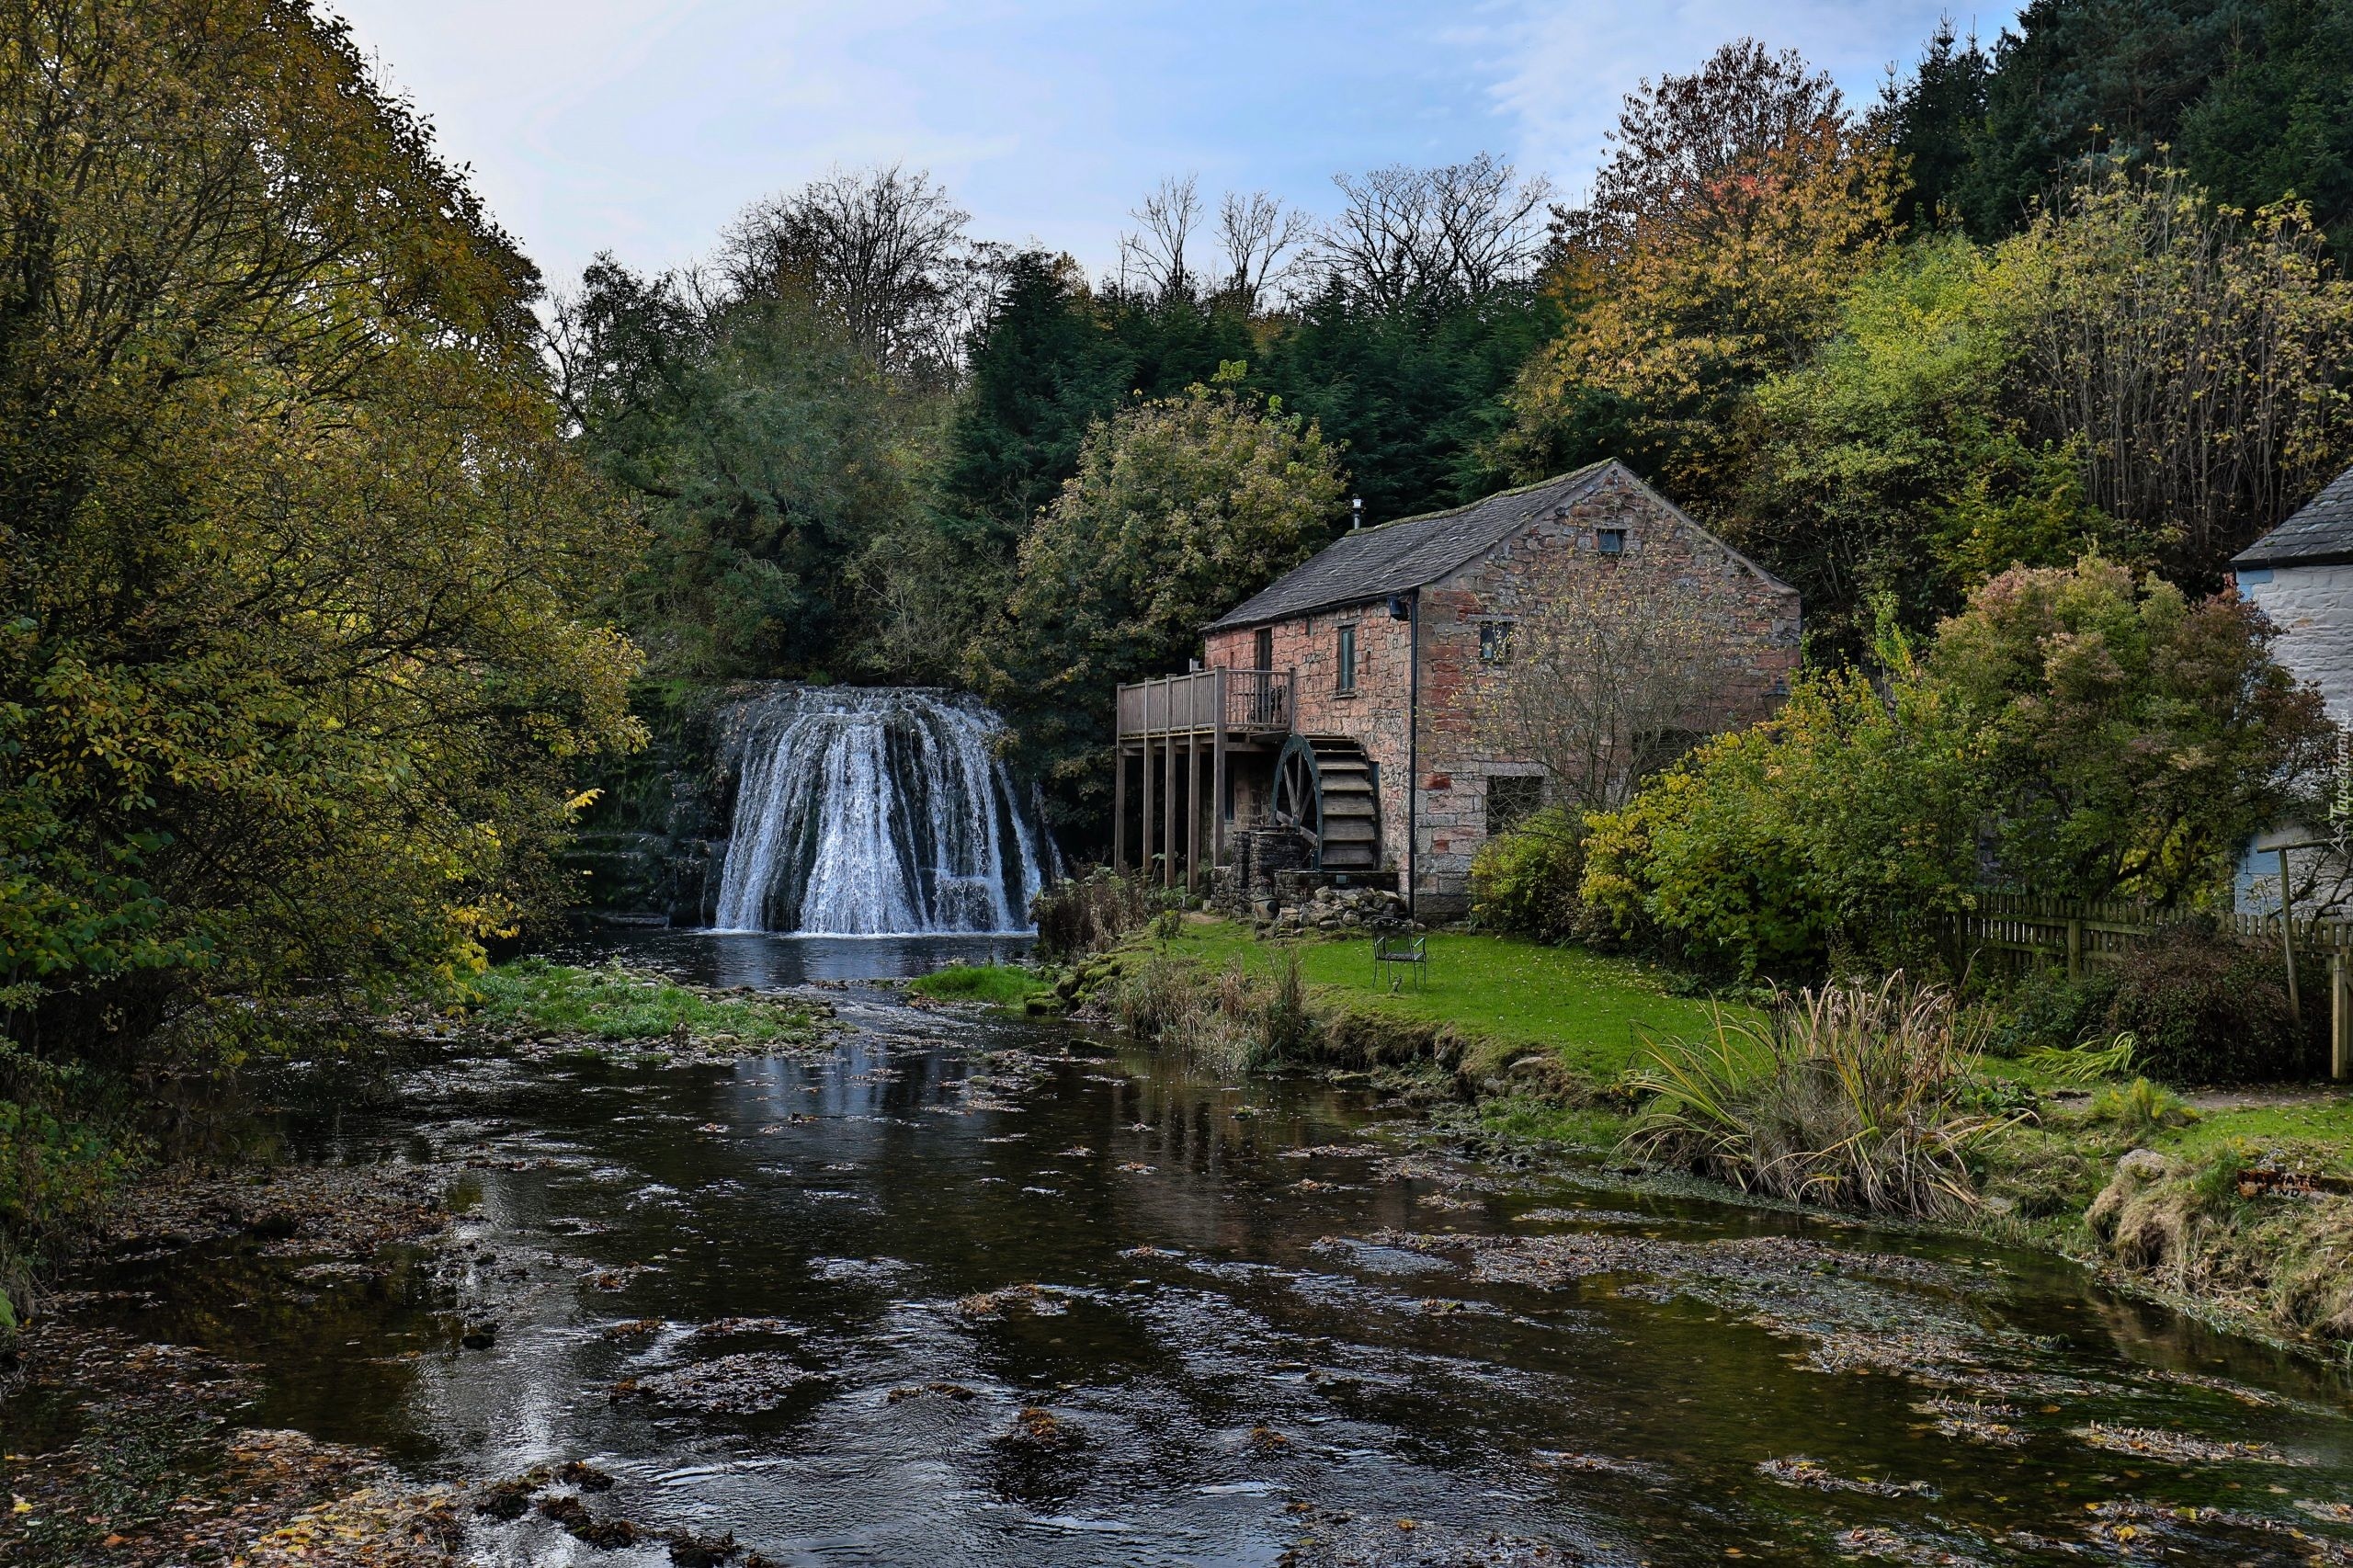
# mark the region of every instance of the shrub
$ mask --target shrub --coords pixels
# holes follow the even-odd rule
[[[1579,891],[1584,864],[1584,823],[1581,815],[1556,805],[1537,812],[1510,831],[1486,840],[1475,856],[1471,872],[1473,917],[1482,926],[1552,941],[1565,939],[1577,932],[1582,904]]]
[[[1865,1211],[1928,1216],[1946,1215],[1976,1201],[1965,1158],[1973,1147],[2012,1119],[1972,1111],[1967,1103],[1979,1050],[1973,1036],[1959,1026],[1951,995],[1938,987],[1911,989],[1899,973],[1877,985],[1836,984],[1787,1000],[1760,1023],[1717,1015],[1711,1039],[1653,1043],[1650,1065],[1631,1076],[1630,1086],[1651,1096],[1625,1142],[1630,1149],[1768,1195]]]
[[[2109,969],[2095,970],[2082,979],[2071,979],[2063,969],[2038,969],[2028,973],[1988,1008],[1991,1019],[1985,1039],[1988,1054],[2007,1057],[2026,1057],[2041,1051],[2064,1051],[2107,1032],[2107,1015],[2117,988],[2117,978]]]
[[[2102,979],[2114,986],[2102,1025],[2109,1032],[2131,1032],[2136,1040],[2135,1068],[2162,1080],[2216,1083],[2262,1081],[2299,1075],[2305,1066],[2302,1037],[2290,1010],[2280,954],[2268,946],[2226,937],[2202,919],[2171,924],[2120,959]]]
[[[1038,932],[1037,950],[1041,958],[1064,961],[1108,950],[1129,932],[1142,925],[1154,913],[1154,894],[1143,880],[1097,869],[1083,878],[1065,878],[1037,894],[1029,912]]]
[[[1199,965],[1165,952],[1155,952],[1121,975],[1109,998],[1113,1017],[1123,1029],[1171,1047],[1220,1073],[1242,1073],[1307,1052],[1321,1035],[1321,1024],[1312,1008],[1296,951],[1285,948],[1275,957],[1267,971],[1253,973],[1237,956],[1213,975],[1204,973]]]

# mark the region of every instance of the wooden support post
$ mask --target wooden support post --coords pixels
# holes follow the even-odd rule
[[[2081,980],[2083,976],[2082,920],[2071,917],[2066,923],[2066,950],[2068,976],[2071,982]]]
[[[1176,747],[1173,733],[1163,740],[1163,822],[1162,843],[1164,847],[1163,872],[1163,886],[1173,886],[1176,879]]]
[[[1199,858],[1202,809],[1199,735],[1197,731],[1188,741],[1186,788],[1187,812],[1186,883],[1188,893],[1198,896],[1200,890]]]
[[[1126,767],[1127,756],[1122,737],[1115,741],[1114,826],[1112,851],[1112,865],[1115,874],[1124,874],[1126,868]]]
[[[2347,949],[2339,944],[2332,948],[2330,957],[2331,1020],[2331,1048],[2330,1074],[2333,1081],[2343,1082],[2353,1076],[2353,965],[2348,965]]]
[[[1139,871],[1147,883],[1154,872],[1154,790],[1153,744],[1148,727],[1142,738],[1141,769],[1142,783],[1139,845],[1140,848]]]
[[[1214,679],[1213,708],[1212,771],[1210,808],[1211,812],[1211,866],[1223,868],[1227,863],[1226,824],[1227,772],[1225,720],[1227,710],[1228,676],[1223,666],[1218,667]]]
[[[2283,846],[2278,852],[2282,897],[2280,919],[2288,992],[2292,1019],[2301,1026],[2302,1017],[2293,936],[2289,852]]]

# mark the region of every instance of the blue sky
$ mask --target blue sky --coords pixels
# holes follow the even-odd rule
[[[1452,6],[1324,0],[866,0],[846,5],[731,0],[324,0],[346,17],[388,83],[415,98],[497,214],[559,287],[601,248],[643,268],[685,264],[709,250],[721,226],[748,201],[838,166],[895,162],[929,169],[972,214],[977,236],[1046,242],[1100,270],[1110,266],[1127,213],[1163,175],[1198,173],[1203,192],[1263,189],[1319,211],[1330,209],[1332,174],[1496,152],[1574,194],[1586,187],[1621,97],[1645,76],[1689,69],[1720,41],[1746,33],[1802,52],[1859,99],[1871,96],[1890,62],[1909,63],[1945,10],[1990,40],[2017,7],[1973,12],[1940,0],[1797,0],[1769,6],[1717,0],[1488,0]]]

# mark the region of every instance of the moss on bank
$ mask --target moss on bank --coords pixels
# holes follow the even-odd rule
[[[476,997],[471,1022],[494,1036],[521,1040],[559,1040],[575,1044],[666,1044],[703,1051],[716,1047],[737,1054],[815,1044],[824,1033],[824,1007],[801,999],[777,1000],[743,992],[691,985],[615,964],[590,970],[532,958],[496,966],[469,983]]]
[[[1031,1001],[1051,995],[1052,988],[1049,980],[1038,971],[1022,966],[991,964],[987,965],[954,965],[912,979],[905,987],[910,994],[932,1000],[983,1003],[1006,1008],[1020,1008]]]

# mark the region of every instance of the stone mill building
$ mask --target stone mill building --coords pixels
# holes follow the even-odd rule
[[[1480,720],[1483,683],[1545,677],[1511,659],[1513,624],[1564,593],[1578,574],[1622,570],[1630,560],[1672,568],[1675,592],[1690,594],[1738,654],[1715,710],[1728,722],[1762,716],[1785,692],[1800,654],[1798,593],[1718,540],[1618,461],[1608,460],[1455,509],[1352,530],[1207,627],[1195,669],[1119,689],[1114,863],[1150,866],[1167,881],[1205,888],[1212,868],[1231,868],[1227,880],[1262,887],[1280,869],[1293,891],[1310,882],[1393,888],[1425,918],[1448,918],[1467,909],[1471,860],[1488,837],[1543,801],[1548,785],[1539,762],[1495,752]]]

